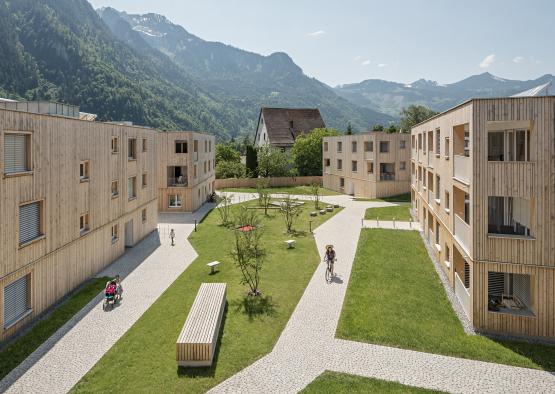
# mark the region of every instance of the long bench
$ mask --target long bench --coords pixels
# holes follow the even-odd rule
[[[202,283],[180,334],[176,343],[176,357],[178,366],[191,367],[198,367],[211,366],[213,359],[218,338],[219,331],[225,307],[226,299],[226,283]]]

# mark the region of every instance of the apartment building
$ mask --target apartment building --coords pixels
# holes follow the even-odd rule
[[[475,328],[484,332],[548,338],[555,336],[555,96],[544,97],[473,99],[412,128],[411,137],[411,190],[413,215],[420,223],[442,267]]]
[[[359,197],[376,198],[408,193],[410,189],[410,135],[403,133],[368,132],[359,134],[328,137],[323,138],[323,186],[332,190]]]
[[[86,280],[104,268],[157,227],[159,206],[169,203],[168,190],[178,190],[182,185],[169,186],[169,175],[184,176],[168,169],[172,165],[179,165],[172,154],[158,155],[158,146],[171,137],[188,143],[198,160],[183,161],[188,168],[199,166],[197,177],[187,175],[183,190],[190,192],[177,197],[182,205],[180,211],[197,209],[212,187],[213,177],[214,137],[195,133],[162,133],[152,129],[121,124],[96,122],[79,119],[95,119],[90,116],[81,116],[77,108],[64,105],[44,110],[48,114],[0,109],[0,324],[2,328],[0,341],[8,338]],[[160,171],[162,167],[167,169],[163,174],[164,188],[160,187]]]
[[[191,132],[159,132],[156,136],[156,145],[158,161],[157,168],[158,208],[159,212],[192,212],[199,208],[214,191],[215,175],[215,136]]]

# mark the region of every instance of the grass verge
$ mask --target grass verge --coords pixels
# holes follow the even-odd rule
[[[296,195],[312,195],[311,186],[295,186],[291,187],[269,187],[270,192],[275,194],[282,193],[288,193]],[[226,188],[218,190],[219,192],[234,193],[232,192],[241,193],[255,193],[257,192],[256,188]],[[324,188],[320,188],[320,195],[325,196],[336,195],[340,195],[340,193]]]
[[[410,213],[410,204],[400,204],[400,205],[385,207],[368,208],[365,213],[365,220],[383,220],[390,221],[394,219],[397,221],[409,221],[412,219]]]
[[[304,394],[339,394],[343,393],[347,394],[352,393],[383,393],[416,394],[441,393],[438,391],[430,390],[404,385],[399,383],[370,378],[363,377],[340,373],[326,371],[318,377],[303,390],[299,393]]]
[[[382,202],[403,203],[410,203],[411,201],[411,195],[410,193],[406,193],[404,194],[387,197],[377,198],[372,199],[368,198],[361,198],[355,197],[354,200],[357,201],[365,201]]]
[[[433,353],[551,371],[555,371],[555,346],[491,339],[481,335],[472,336],[465,333],[451,306],[418,232],[380,229],[363,229],[361,234],[343,309],[337,331],[338,337],[346,339],[392,346]]]
[[[313,207],[313,203],[305,203],[294,227],[297,231],[295,235],[284,235],[285,224],[281,215],[273,210],[262,221],[264,228],[264,242],[269,253],[261,275],[262,298],[253,305],[246,296],[246,287],[240,284],[241,277],[230,256],[234,238],[233,231],[220,225],[218,211],[214,209],[191,235],[189,239],[199,256],[187,269],[74,388],[75,392],[104,392],[112,390],[114,383],[129,392],[172,392],[203,393],[271,351],[306,287],[319,261],[319,257],[313,237],[309,232],[309,220],[313,220],[313,229],[339,211],[310,219],[309,213]],[[201,282],[227,282],[227,310],[224,316],[214,362],[212,368],[178,368],[175,359],[175,342],[181,330]],[[219,272],[210,276],[206,262],[220,260]],[[287,250],[284,241],[291,238],[296,240],[295,248]],[[239,205],[254,206],[254,201]],[[232,212],[240,209],[238,205],[233,205]]]
[[[39,320],[27,333],[17,338],[0,351],[0,379],[4,378],[7,374],[25,359],[53,334],[99,293],[104,287],[109,278],[93,278],[81,287],[78,291],[63,302],[47,316],[43,319]]]

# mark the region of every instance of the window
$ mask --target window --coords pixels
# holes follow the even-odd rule
[[[507,130],[503,131],[494,131],[488,132],[488,161],[530,161],[530,134],[529,130]]]
[[[206,173],[207,171],[207,164],[206,160],[203,164],[203,172]]]
[[[380,149],[380,153],[388,153],[389,151],[389,142],[385,141],[380,141],[380,145],[379,143]]]
[[[530,275],[502,272],[490,272],[488,274],[488,310],[494,312],[498,312],[518,314],[531,314],[531,294]]]
[[[328,150],[328,143],[326,140],[324,143],[323,150],[324,148],[324,152],[327,152]]]
[[[394,181],[395,179],[395,164],[393,163],[380,163],[380,180],[383,181]]]
[[[175,144],[175,153],[181,154],[185,154],[188,153],[188,148],[187,141],[176,141]]]
[[[352,172],[357,172],[358,170],[358,165],[357,161],[352,161],[352,169],[351,167]]]
[[[119,195],[119,184],[118,180],[113,180],[111,183],[111,195],[113,199]]]
[[[423,153],[426,154],[426,147],[427,133],[424,132],[421,136],[422,136],[422,145]]]
[[[116,224],[111,227],[111,239],[112,243],[116,243],[119,238],[119,228],[118,224]]]
[[[5,133],[4,140],[4,173],[7,174],[17,173],[31,171],[30,151],[31,135],[29,134],[19,134]]]
[[[405,140],[401,140],[400,143],[399,147],[401,148],[399,149],[405,149],[406,147],[406,142]]]
[[[194,177],[196,180],[197,176],[197,165],[195,163],[193,170],[194,168],[193,174],[194,172]]]
[[[344,188],[345,183],[345,179],[344,178],[340,178],[340,188]]]
[[[398,169],[402,170],[406,170],[406,163],[405,161],[401,161],[400,164],[400,168]]]
[[[488,196],[488,233],[493,234],[504,234],[513,235],[530,236],[530,213],[531,207],[530,200],[516,197],[508,197]]]
[[[294,122],[293,121],[289,121],[289,128],[292,129],[294,128]]]
[[[128,141],[128,159],[131,160],[135,160],[136,158],[136,139],[134,139],[130,138]]]
[[[435,197],[436,201],[438,201],[439,203],[440,197],[440,176],[438,175],[436,175],[436,180]]]
[[[19,245],[21,246],[41,237],[42,237],[42,208],[43,210],[42,202],[35,202],[19,206]]]
[[[464,285],[466,289],[469,289],[470,287],[470,267],[469,265],[465,260],[464,265]]]
[[[439,222],[436,221],[435,232],[435,241],[436,245],[440,245],[440,226]]]
[[[352,153],[356,153],[357,151],[357,143],[356,141],[352,141],[351,143],[352,147]]]
[[[194,140],[194,152],[197,153],[198,151],[198,140]]]
[[[343,160],[339,159],[337,161],[337,168],[338,170],[342,170],[342,161]]]
[[[147,151],[147,139],[143,138],[142,141],[142,151],[145,152]]]
[[[373,152],[373,141],[366,141],[365,140],[364,145],[365,152]]]
[[[147,220],[147,209],[145,208],[146,209],[142,209],[141,214],[141,218],[143,223],[145,223]]]
[[[416,139],[415,137],[417,136],[413,135],[411,137],[411,148],[414,149],[416,148]]]
[[[342,152],[342,143],[343,142],[339,141],[337,143],[337,152]]]
[[[212,144],[210,139],[209,144],[209,152],[212,152]]]
[[[445,151],[444,155],[447,160],[450,156],[450,139],[451,138],[447,137],[445,139],[445,145],[444,147]]]
[[[111,152],[113,153],[117,153],[118,151],[118,137],[112,137],[111,140]]]
[[[372,162],[367,162],[367,173],[372,174],[374,173],[374,163]]]
[[[212,171],[211,170],[211,162],[210,161],[206,162],[208,163],[208,172]]]
[[[206,139],[204,142],[204,153],[207,153],[208,149],[208,142]]]
[[[444,200],[445,209],[448,213],[450,209],[450,195],[448,191],[445,191]]]
[[[421,150],[422,148],[422,134],[418,134],[418,149]]]
[[[440,140],[441,138],[440,133],[440,129],[438,129],[434,132],[436,133],[435,136],[436,137],[435,144],[435,153],[436,155],[440,155]]]
[[[135,199],[137,195],[136,192],[136,177],[129,177],[128,180],[128,199],[130,200]]]
[[[80,180],[81,182],[88,181],[89,179],[89,161],[82,161],[80,164]]]
[[[451,265],[449,264],[451,260],[450,253],[450,249],[448,245],[446,244],[444,245],[445,251],[445,262],[448,267]]]
[[[324,163],[325,167],[330,167],[330,160],[331,159],[327,158],[325,160],[324,158]]]
[[[142,174],[142,186],[144,189],[147,185],[147,174]]]
[[[169,208],[177,208],[182,206],[181,195],[177,194],[173,195],[169,195],[169,202],[168,204]]]
[[[30,292],[30,274],[28,274],[12,282],[5,287],[3,292],[4,306],[3,311],[4,329],[7,329],[23,318],[28,315],[31,310],[30,301],[31,301]]]
[[[90,227],[89,226],[89,214],[87,213],[80,215],[80,219],[79,226],[80,234],[82,235],[89,231]]]

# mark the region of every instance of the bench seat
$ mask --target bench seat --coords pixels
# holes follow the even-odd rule
[[[176,343],[176,357],[178,366],[189,367],[200,367],[211,366],[212,364],[226,301],[226,283],[202,283],[197,294],[184,325]]]

